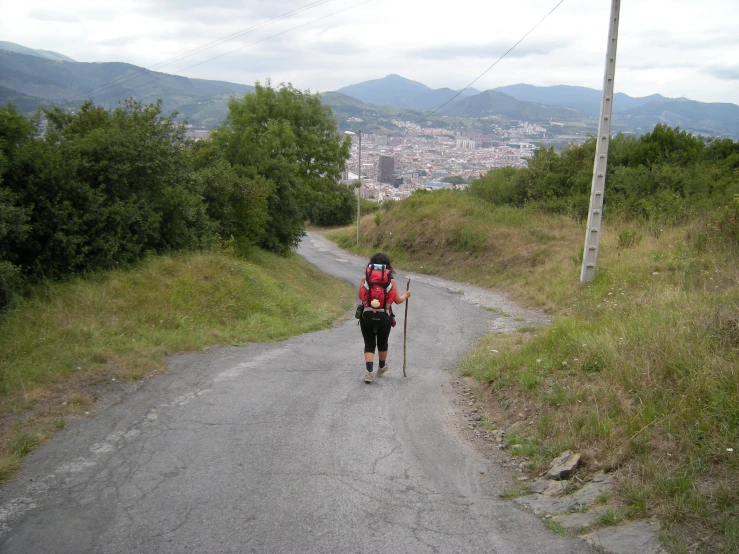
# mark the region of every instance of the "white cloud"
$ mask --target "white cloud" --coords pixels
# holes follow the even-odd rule
[[[100,4],[98,0],[29,0],[0,3],[0,38],[35,48],[57,51],[81,61],[122,61],[148,67],[231,34],[261,26],[240,37],[161,69],[170,73],[200,63],[183,74],[187,76],[249,83],[271,77],[274,82],[290,81],[297,87],[324,91],[395,73],[434,87],[461,88],[475,78],[552,9],[558,0],[530,0],[524,4],[497,0],[469,0],[463,4],[437,0],[373,0],[341,14],[334,14],[363,0],[272,0],[265,2],[246,0],[120,0],[113,4]],[[739,103],[739,72],[737,68],[739,4],[736,0],[644,0],[622,3],[616,89],[631,95],[661,94],[702,100]],[[610,3],[587,0],[567,0],[502,62],[474,84],[479,90],[522,82],[538,85],[565,84],[601,87]],[[280,21],[269,20],[299,8],[304,10]],[[199,64],[218,55],[223,57]]]

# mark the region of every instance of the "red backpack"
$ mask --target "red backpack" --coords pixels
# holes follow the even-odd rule
[[[391,277],[391,271],[385,264],[373,264],[369,263],[365,272],[365,282],[360,291],[360,299],[363,304],[362,319],[367,323],[371,323],[375,325],[382,325],[389,324],[392,316],[392,304],[396,296],[396,292],[392,284]]]

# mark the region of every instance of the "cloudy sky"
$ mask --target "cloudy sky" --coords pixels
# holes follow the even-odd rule
[[[326,91],[395,73],[433,87],[462,88],[478,76],[558,4],[559,0],[458,0],[119,0],[109,3],[96,0],[0,0],[0,39],[34,48],[57,51],[83,62],[121,61],[187,76],[250,84],[270,78],[272,83],[289,82],[301,89]],[[636,97],[656,93],[708,102],[739,102],[739,0],[623,0],[621,10],[616,90]],[[610,0],[565,0],[528,38],[473,86],[481,90],[517,83],[541,85],[567,84],[601,88],[610,6]],[[175,62],[170,60],[209,43],[252,29],[247,33]]]

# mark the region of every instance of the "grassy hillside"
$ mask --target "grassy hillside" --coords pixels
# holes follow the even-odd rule
[[[67,418],[82,416],[101,394],[123,382],[145,378],[166,370],[165,357],[174,353],[198,350],[214,345],[283,340],[293,335],[327,328],[350,307],[353,292],[341,281],[324,276],[297,256],[285,258],[254,249],[246,259],[222,251],[150,258],[131,271],[116,271],[39,289],[34,297],[21,302],[14,310],[0,314],[0,483],[10,478],[22,462],[22,457],[64,425]]]
[[[509,432],[506,439],[527,462],[532,475],[540,474],[552,458],[567,448],[584,454],[584,473],[604,469],[615,472],[621,505],[618,520],[656,516],[663,522],[665,544],[673,551],[693,552],[739,552],[739,303],[739,252],[722,231],[737,224],[739,211],[708,214],[673,227],[644,227],[632,222],[606,222],[601,241],[598,273],[594,283],[579,285],[580,259],[585,233],[584,226],[566,217],[545,215],[524,209],[494,207],[464,193],[438,192],[415,195],[361,221],[361,248],[352,247],[354,232],[350,229],[328,233],[341,245],[366,255],[384,250],[399,267],[503,290],[524,305],[539,308],[557,317],[549,328],[512,335],[492,335],[483,339],[458,370],[481,381],[510,424],[524,404],[536,415],[537,424]]]

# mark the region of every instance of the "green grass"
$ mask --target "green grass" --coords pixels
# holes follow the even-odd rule
[[[557,316],[547,329],[485,336],[457,367],[458,372],[489,384],[499,398],[522,398],[535,407],[540,421],[514,440],[542,472],[551,458],[567,448],[581,453],[587,471],[618,467],[619,497],[626,518],[658,517],[685,548],[700,535],[708,537],[711,544],[736,542],[736,516],[729,507],[739,503],[739,251],[713,223],[714,215],[655,231],[648,226],[633,222],[606,221],[601,240],[597,275],[593,282],[581,286],[579,276],[584,230],[580,224],[562,217],[550,217],[527,210],[493,207],[456,192],[415,195],[389,209],[378,226],[363,220],[360,254],[386,251],[398,267],[499,289],[518,302]],[[352,231],[335,230],[327,235],[340,243]]]
[[[607,509],[598,517],[597,523],[604,526],[611,526],[616,524],[620,519],[619,515],[615,510],[611,509]]]
[[[95,401],[94,387],[107,382],[137,379],[166,370],[165,356],[211,346],[282,340],[293,335],[328,328],[351,306],[352,290],[342,282],[324,275],[297,256],[284,258],[254,249],[244,258],[223,251],[154,257],[127,271],[114,271],[38,289],[34,297],[24,300],[13,310],[0,315],[0,482],[8,480],[18,466],[18,460],[66,423],[64,418],[82,413]]]
[[[563,536],[567,534],[566,529],[562,525],[562,524],[558,522],[551,519],[544,519],[544,523],[547,528],[548,529],[556,534]]]
[[[517,498],[525,495],[531,494],[531,485],[527,483],[519,483],[512,487],[506,488],[501,495],[502,498],[509,499]]]

